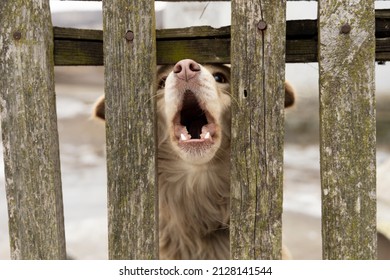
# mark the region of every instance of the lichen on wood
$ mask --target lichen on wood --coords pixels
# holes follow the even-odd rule
[[[107,1],[103,2],[104,26],[104,49],[106,110],[108,192],[109,242],[109,259],[158,259],[157,212],[156,204],[157,194],[155,169],[156,165],[154,102],[156,54],[154,11],[154,1],[129,0],[118,0],[113,2]],[[126,32],[132,32],[134,36],[133,40],[126,36]]]
[[[179,59],[190,57],[201,63],[230,63],[230,26],[215,28],[204,26],[199,27],[191,27],[176,29],[165,29],[156,31],[157,41],[157,64],[175,64]],[[103,65],[102,38],[104,33],[100,30],[87,30],[79,29],[54,27],[55,44],[54,55],[56,65]],[[318,62],[318,43],[317,20],[294,20],[286,22],[286,63]],[[376,61],[386,61],[390,60],[390,10],[376,10]]]
[[[65,259],[66,255],[59,150],[54,84],[53,38],[50,13],[48,0],[34,0],[30,1],[12,0],[3,0],[0,5],[0,20],[1,24],[0,43],[1,54],[0,59],[0,97],[2,132],[4,151],[6,190],[8,206],[11,253],[11,259]]]
[[[354,1],[342,0],[321,0],[319,4],[319,47],[320,89],[320,110],[322,202],[322,217],[323,259],[376,259],[376,159],[375,148],[376,144],[374,80],[375,54],[375,17],[373,0],[358,0]]]
[[[281,232],[283,169],[284,112],[284,76],[286,25],[285,13],[286,9],[286,1],[257,1],[235,0],[232,4],[231,49],[232,69],[232,129],[231,152],[232,157],[231,188],[231,258],[236,259],[281,259]],[[260,20],[265,21],[267,29],[259,30],[258,24]]]

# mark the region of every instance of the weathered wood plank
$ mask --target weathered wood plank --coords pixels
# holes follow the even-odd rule
[[[194,40],[164,41],[157,41],[157,64],[174,64],[179,59],[191,57],[200,63],[230,63],[230,39],[214,39],[211,41],[207,39],[203,39],[199,44],[194,44]],[[103,65],[103,54],[102,42],[55,40],[55,64],[59,66],[84,65]],[[286,49],[286,63],[300,63],[317,62],[318,49],[316,40],[307,40],[302,39],[298,40],[287,40]],[[390,38],[378,38],[376,41],[376,61],[390,61]]]
[[[375,44],[374,30],[375,32],[374,0],[359,0],[353,1],[353,6],[349,0],[320,0],[319,7],[320,49],[319,47],[321,142],[322,215],[323,259],[375,259],[377,254],[376,241],[376,144],[374,80]]]
[[[107,147],[108,192],[109,240],[109,259],[158,259],[158,225],[156,201],[157,197],[155,165],[156,167],[155,152],[154,108],[156,51],[155,42],[154,1],[134,0],[118,0],[103,2],[104,30],[110,30],[104,33],[105,92]]]
[[[157,64],[172,64],[176,62],[180,59],[190,57],[201,63],[230,63],[230,27],[214,28],[204,26],[178,29],[157,30]],[[75,29],[54,27],[55,45],[55,65],[103,65],[103,32],[96,30],[83,30]],[[298,20],[296,21],[287,21],[286,42],[286,62],[291,63],[317,62],[318,48],[317,20]],[[390,61],[390,48],[388,42],[390,39],[390,10],[376,10],[376,61]]]
[[[215,28],[208,26],[193,26],[195,27],[179,28],[165,29],[157,30],[157,40],[180,39],[189,39],[210,38],[208,39],[215,38],[230,38],[230,26],[221,27],[219,28]]]
[[[286,24],[285,19],[286,5],[285,1],[257,1],[235,0],[232,4],[232,91],[233,96],[232,109],[232,133],[231,212],[231,254],[233,259],[281,259],[282,200],[283,168],[284,110],[284,88],[285,34]],[[266,29],[260,30],[261,22],[266,23]]]
[[[191,58],[195,59],[198,63],[225,63],[225,64],[230,62],[230,39],[197,39],[196,41],[192,40],[170,41],[159,41],[157,44],[157,53],[158,51],[157,62],[159,64],[173,64],[178,61],[182,59]]]
[[[55,49],[54,47],[55,66],[59,66],[84,65],[84,66],[103,65],[103,41],[68,40],[54,40]]]
[[[390,61],[390,55],[389,57],[390,51],[390,38],[380,38],[376,40],[376,51],[375,49],[376,55],[376,61]]]
[[[62,195],[56,110],[54,84],[53,38],[51,20],[48,0],[34,0],[30,1],[12,0],[2,0],[0,10],[0,20],[1,24],[0,43],[1,52],[0,61],[0,97],[2,133],[4,152],[7,200],[8,204],[11,253],[11,259],[66,259]]]

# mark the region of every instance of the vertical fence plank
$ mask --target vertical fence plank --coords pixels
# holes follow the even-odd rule
[[[53,38],[49,5],[49,0],[37,0],[27,1],[3,0],[0,5],[0,20],[1,24],[0,43],[1,54],[0,61],[0,95],[2,130],[5,166],[6,188],[9,216],[9,227],[12,259],[66,259],[59,152],[56,111],[55,106],[54,79]]]
[[[109,210],[109,259],[154,259],[158,257],[158,247],[156,209],[155,146],[154,133],[154,107],[153,96],[155,92],[155,65],[156,61],[154,5],[154,1],[129,0],[103,1],[104,25],[104,48],[106,107],[108,190]]]
[[[232,88],[233,92],[232,111],[232,135],[231,218],[231,254],[233,259],[279,259],[281,255],[281,226],[282,204],[283,164],[284,118],[284,82],[285,52],[285,31],[286,27],[285,16],[286,2],[266,0],[259,1],[233,0],[232,5],[232,37],[231,41],[232,53]]]
[[[374,0],[320,0],[319,5],[319,23],[320,47],[319,51],[320,79],[321,149],[322,205],[323,259],[376,259],[376,176],[375,147],[376,136],[375,121],[375,100],[374,91],[375,33]]]

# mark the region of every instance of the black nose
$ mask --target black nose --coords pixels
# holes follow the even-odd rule
[[[190,59],[185,59],[176,63],[176,64],[173,69],[173,71],[177,76],[180,79],[187,81],[191,79],[197,75],[200,71],[201,70],[199,64],[194,61]]]

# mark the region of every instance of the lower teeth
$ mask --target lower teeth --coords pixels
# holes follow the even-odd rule
[[[191,139],[191,136],[189,135],[186,136],[185,134],[181,133],[180,137],[181,141],[186,141]],[[211,139],[211,137],[210,132],[207,132],[204,137],[200,137],[200,139]]]

